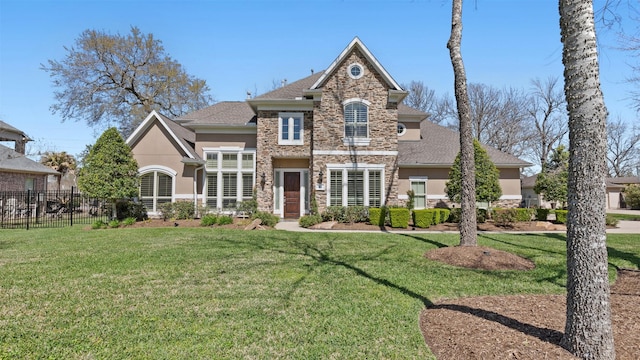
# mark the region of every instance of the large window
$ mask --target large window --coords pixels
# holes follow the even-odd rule
[[[414,196],[414,209],[423,209],[427,207],[426,197],[427,193],[426,188],[426,183],[427,179],[423,177],[419,177],[414,178],[410,178],[411,188],[413,192]]]
[[[345,105],[344,109],[345,123],[345,138],[359,138],[361,139],[368,138],[368,106],[362,102],[352,102]]]
[[[279,136],[278,143],[282,145],[303,145],[303,113],[279,113]]]
[[[173,184],[173,177],[158,171],[154,171],[143,174],[140,179],[140,200],[149,212],[156,212],[160,211],[159,206],[163,203],[172,202]]]
[[[333,169],[329,171],[329,180],[328,178],[329,189],[328,193],[330,206],[365,206],[378,207],[382,205],[383,193],[383,179],[381,166],[374,166],[374,168],[366,168],[361,170],[351,169]]]
[[[206,203],[209,208],[217,210],[234,210],[237,206],[239,202],[251,200],[253,195],[253,190],[255,178],[255,151],[239,150],[229,150],[221,149],[217,150],[205,149],[206,153]]]

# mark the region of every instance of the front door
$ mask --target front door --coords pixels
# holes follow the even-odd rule
[[[300,172],[284,172],[284,218],[300,218]]]

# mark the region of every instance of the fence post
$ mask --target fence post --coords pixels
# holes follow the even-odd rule
[[[32,190],[28,189],[30,190],[27,190],[26,209],[26,230],[29,230],[30,219],[31,215],[31,194]]]
[[[73,185],[71,189],[70,202],[70,226],[73,226],[73,222],[74,206],[74,198],[75,188]]]

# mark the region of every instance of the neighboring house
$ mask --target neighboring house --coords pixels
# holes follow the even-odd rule
[[[620,177],[616,178],[606,178],[606,203],[607,209],[623,209],[627,207],[624,201],[624,189],[626,185],[635,184],[640,184],[640,177]],[[534,188],[537,176],[537,175],[522,178],[521,184],[523,201],[523,207],[532,207],[555,208],[556,204],[552,202],[545,201],[543,196],[535,193]]]
[[[427,121],[428,114],[408,107],[401,102],[407,94],[357,37],[355,38],[325,71],[319,72],[270,92],[246,101],[222,102],[175,119],[170,119],[153,111],[126,140],[138,162],[141,179],[140,199],[146,205],[150,215],[157,215],[160,203],[181,200],[192,200],[220,211],[233,210],[240,201],[251,200],[255,193],[260,210],[271,212],[283,218],[296,218],[309,213],[314,196],[320,212],[330,206],[359,206],[404,205],[408,199],[407,191],[414,190],[416,208],[452,205],[445,194],[445,186],[450,168],[459,150],[458,133]],[[496,206],[518,206],[522,199],[520,191],[520,170],[530,164],[510,155],[485,147],[500,172],[500,183],[504,194]]]
[[[47,191],[47,179],[49,175],[59,176],[59,173],[52,169],[28,158],[23,154],[17,152],[3,145],[0,145],[0,192],[33,190],[34,191]]]

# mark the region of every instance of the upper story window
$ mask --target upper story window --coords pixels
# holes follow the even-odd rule
[[[369,141],[369,128],[368,107],[370,103],[365,100],[355,99],[351,99],[344,102],[344,129],[345,143],[357,145],[368,145]]]
[[[283,145],[303,145],[303,124],[304,118],[302,113],[280,113],[278,123],[279,129],[278,134],[279,132],[278,144]]]
[[[354,64],[349,65],[347,71],[349,76],[354,79],[358,79],[362,77],[364,74],[364,69],[361,64],[356,63],[352,63]]]

